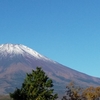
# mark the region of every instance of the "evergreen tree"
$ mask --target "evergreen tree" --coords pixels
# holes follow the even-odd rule
[[[12,99],[13,97],[13,100],[19,100],[21,99],[22,100],[55,100],[57,98],[57,94],[54,94],[54,89],[52,89],[53,85],[53,83],[51,79],[49,79],[49,78],[41,68],[37,67],[35,72],[35,69],[34,71],[33,69],[31,74],[27,74],[27,75],[22,85],[21,89],[19,89],[15,90],[15,92],[11,94],[10,95]],[[16,97],[20,98],[18,99],[16,99],[18,98]]]

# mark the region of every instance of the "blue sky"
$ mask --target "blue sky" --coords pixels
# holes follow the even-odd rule
[[[23,44],[35,50],[41,54],[45,56],[71,68],[79,71],[93,76],[100,77],[100,0],[0,0],[0,44],[9,43],[19,44]]]

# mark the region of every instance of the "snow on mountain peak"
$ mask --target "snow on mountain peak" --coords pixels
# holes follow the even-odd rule
[[[21,44],[3,44],[1,45],[0,46],[0,54],[5,55],[7,55],[7,53],[12,54],[20,54],[25,55],[23,54],[27,53],[39,59],[42,59],[40,58],[47,60],[49,59],[41,55],[37,52],[28,47]]]

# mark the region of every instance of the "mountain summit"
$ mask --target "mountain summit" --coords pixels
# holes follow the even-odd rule
[[[19,44],[20,45],[14,44],[2,44],[0,47],[0,54],[1,56],[5,56],[5,57],[9,54],[11,58],[12,56],[13,55],[21,55],[25,56],[26,55],[33,56],[37,59],[46,59],[47,61],[47,58],[41,55],[37,52],[26,46]]]
[[[70,68],[52,60],[42,55],[28,47],[20,44],[3,44],[1,45],[0,46],[0,94],[5,94],[14,91],[16,87],[21,87],[21,85],[26,75],[26,73],[29,73],[38,66],[42,68],[51,79],[53,80],[54,84],[55,91],[60,94],[63,93],[66,86],[68,82],[74,81],[76,84],[84,86],[89,86],[91,85],[96,86],[100,85],[100,79],[98,78],[93,77],[77,71]]]

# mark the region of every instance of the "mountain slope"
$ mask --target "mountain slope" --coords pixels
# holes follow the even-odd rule
[[[69,68],[54,61],[47,58],[35,51],[23,45],[6,44],[2,44],[1,46],[0,44],[0,94],[3,94],[11,92],[17,87],[20,87],[22,83],[24,78],[25,78],[26,72],[31,72],[31,70],[36,68],[37,66],[41,66],[48,76],[54,81],[54,85],[55,91],[56,91],[60,94],[61,93],[63,93],[67,83],[71,81],[75,81],[75,83],[76,83],[83,86],[88,86],[93,85],[95,86],[100,85],[100,79],[98,78],[92,77],[83,73],[81,73],[75,70]]]

